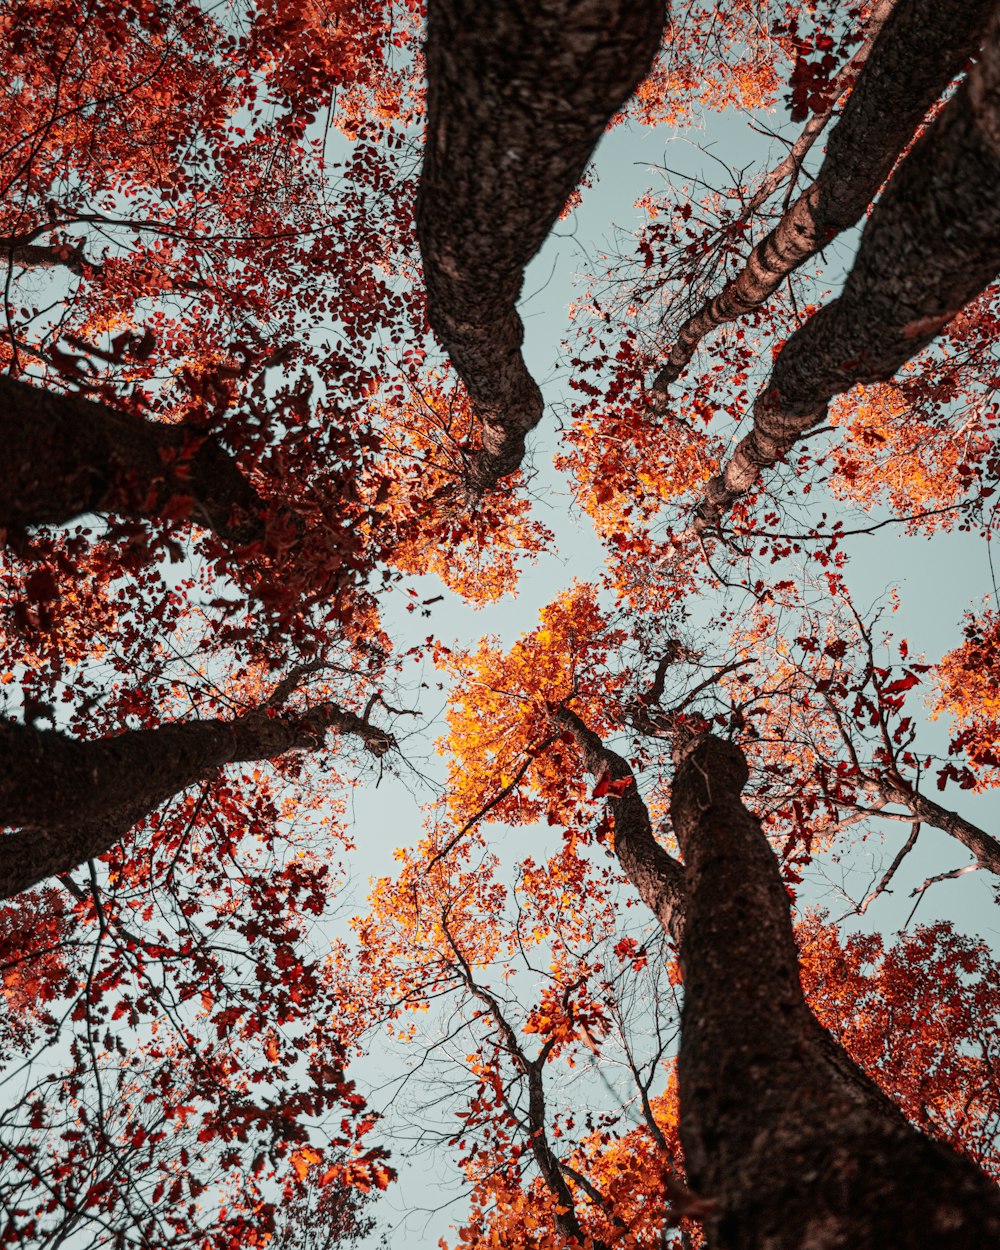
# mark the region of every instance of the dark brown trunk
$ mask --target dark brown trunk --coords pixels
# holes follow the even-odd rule
[[[672,800],[673,824],[685,858],[687,897],[681,956],[685,990],[679,1063],[680,1131],[691,1188],[716,1205],[705,1226],[711,1250],[968,1250],[1000,1244],[1000,1192],[968,1161],[913,1129],[894,1106],[816,1022],[802,996],[787,896],[773,855],[757,821],[740,802],[748,771],[741,750],[707,735],[695,741],[679,764]]]
[[[0,437],[4,446],[0,467],[0,528],[17,528],[43,524],[62,525],[85,513],[113,512],[155,519],[166,510],[175,519],[186,515],[230,544],[242,545],[263,540],[265,504],[240,470],[232,456],[210,437],[184,427],[152,421],[70,394],[57,394],[4,376],[0,380]]]
[[[427,45],[428,124],[417,216],[431,324],[464,382],[481,423],[482,447],[469,465],[469,486],[475,495],[487,491],[522,464],[526,435],[542,418],[542,397],[520,354],[524,328],[516,309],[525,266],[546,238],[608,124],[646,74],[658,50],[666,10],[663,0],[501,0],[486,5],[472,0],[429,0]]]
[[[876,207],[863,234],[859,250],[840,297],[818,311],[786,341],[774,365],[771,380],[755,401],[753,429],[742,441],[721,474],[710,480],[697,511],[696,529],[717,522],[740,496],[754,485],[762,470],[777,464],[803,433],[824,419],[830,399],[855,385],[888,379],[932,338],[1000,272],[1000,53],[993,28],[984,48],[983,58],[899,168]]]
[[[276,758],[293,749],[316,749],[328,729],[360,736],[369,751],[380,756],[394,744],[390,735],[338,706],[326,703],[305,713],[270,716],[259,710],[232,721],[208,720],[179,722],[91,741],[76,741],[57,731],[41,730],[4,720],[0,722],[0,824],[19,828],[0,837],[0,898],[6,898],[108,851],[140,820],[183,790],[211,777],[225,764]]]
[[[743,270],[684,324],[653,386],[654,396],[664,402],[669,384],[680,376],[703,337],[720,325],[743,316],[764,303],[790,274],[825,247],[832,239],[859,220],[933,104],[981,45],[995,4],[990,0],[899,0],[875,40],[869,56],[839,120],[830,134],[825,160],[813,184],[790,207],[774,229],[752,251]]]
[[[792,180],[793,184],[807,155],[835,112],[842,97],[850,92],[871,53],[874,42],[895,5],[895,0],[878,0],[871,12],[865,30],[865,39],[851,57],[838,71],[825,94],[828,102],[825,108],[812,114],[797,138],[781,161],[765,175],[741,212],[739,220],[746,221],[763,206],[784,182]]]

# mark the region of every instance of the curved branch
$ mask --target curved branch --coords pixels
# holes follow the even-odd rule
[[[663,849],[654,837],[647,807],[639,794],[631,768],[618,753],[606,747],[598,735],[588,728],[578,715],[564,706],[550,709],[550,718],[573,735],[588,770],[598,780],[606,776],[613,782],[629,781],[621,796],[609,796],[608,803],[614,822],[614,849],[621,866],[643,900],[658,918],[662,928],[678,943],[683,929],[685,901],[685,872],[683,866]]]
[[[582,1246],[585,1242],[572,1193],[563,1177],[564,1167],[550,1145],[547,1132],[543,1069],[547,1053],[544,1048],[533,1060],[528,1058],[513,1027],[507,1019],[496,996],[475,980],[468,962],[454,940],[447,923],[447,913],[442,912],[442,927],[459,965],[459,975],[474,998],[482,1003],[493,1020],[502,1039],[504,1048],[527,1081],[528,1089],[528,1133],[532,1154],[543,1180],[556,1202],[553,1218],[557,1231],[564,1237]],[[607,1250],[603,1243],[592,1242],[594,1250]],[[513,1116],[514,1108],[508,1103],[508,1110]]]
[[[516,310],[526,264],[541,246],[579,180],[607,124],[642,80],[657,54],[665,15],[663,0],[500,0],[486,5],[470,0],[429,0],[426,50],[428,93],[427,139],[417,211],[417,232],[423,259],[430,322],[461,376],[482,424],[482,447],[468,467],[468,485],[476,495],[490,490],[521,465],[527,435],[540,421],[544,402],[520,352],[525,329]]]
[[[915,820],[939,829],[962,843],[975,857],[977,865],[1000,877],[1000,840],[958,814],[915,790],[901,777],[885,779],[876,775],[871,779],[879,794],[885,801],[897,803],[907,808]]]

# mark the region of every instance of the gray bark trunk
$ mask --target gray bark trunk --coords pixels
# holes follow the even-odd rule
[[[417,212],[417,232],[423,259],[430,321],[466,387],[481,423],[482,447],[468,466],[468,486],[475,496],[489,490],[522,464],[526,435],[542,418],[542,396],[521,355],[524,328],[516,309],[526,264],[541,246],[581,176],[607,124],[648,72],[657,52],[666,12],[664,0],[498,0],[490,5],[468,0],[429,0],[426,51],[428,91],[427,139]]]
[[[743,270],[683,325],[653,386],[654,396],[665,400],[668,385],[680,376],[703,337],[720,325],[739,318],[763,304],[790,274],[860,219],[925,116],[982,43],[994,6],[993,0],[899,0],[876,39],[841,116],[830,135],[825,159],[813,184],[791,206],[773,230],[752,251]]]
[[[1000,272],[1000,54],[994,26],[978,64],[896,172],[865,228],[856,259],[840,297],[822,308],[787,340],[775,363],[771,379],[755,401],[753,430],[742,440],[721,474],[711,479],[697,511],[696,530],[717,522],[757,481],[762,470],[776,465],[806,430],[823,421],[830,399],[857,384],[886,380],[930,342],[950,320]]]
[[[83,276],[86,266],[94,270],[98,267],[90,265],[84,253],[82,245],[72,248],[48,244],[26,243],[9,249],[8,256],[11,263],[17,267],[31,269],[63,267],[78,276]]]

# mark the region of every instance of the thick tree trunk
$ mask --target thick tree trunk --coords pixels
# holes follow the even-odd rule
[[[647,807],[638,792],[630,765],[618,753],[606,747],[598,735],[588,728],[581,718],[566,707],[552,710],[552,720],[572,734],[581,753],[586,767],[598,781],[606,775],[611,782],[628,782],[621,795],[608,797],[608,805],[614,822],[614,850],[625,873],[643,900],[658,919],[665,932],[679,944],[684,925],[685,879],[683,866],[663,849],[654,837]]]
[[[745,221],[766,203],[782,184],[790,179],[794,182],[808,153],[836,111],[841,99],[850,92],[870,56],[874,42],[895,5],[896,0],[877,0],[869,16],[865,29],[865,38],[848,61],[844,63],[830,83],[825,93],[827,100],[825,108],[812,114],[797,138],[779,163],[766,173],[754,192],[742,209],[739,220]]]
[[[673,822],[685,859],[687,898],[681,957],[685,991],[679,1064],[680,1130],[691,1187],[716,1206],[704,1225],[711,1250],[968,1250],[1000,1244],[1000,1192],[968,1160],[917,1132],[817,1023],[802,997],[788,903],[776,861],[756,821],[739,799],[748,771],[737,747],[706,735],[696,740],[678,766],[672,805]]]
[[[232,721],[212,720],[184,721],[91,741],[76,741],[57,731],[41,730],[0,719],[0,824],[17,827],[19,831],[0,836],[0,898],[7,898],[108,851],[136,823],[183,790],[214,775],[225,764],[276,758],[293,749],[316,749],[328,729],[360,736],[367,750],[379,757],[394,745],[392,736],[333,704],[323,704],[305,713],[273,716],[258,710]]]
[[[229,454],[212,438],[184,427],[155,422],[73,395],[50,392],[4,376],[0,380],[0,438],[4,447],[0,466],[0,528],[66,523],[87,512],[115,512],[154,519],[166,511],[174,520],[189,516],[230,544],[242,545],[264,540],[263,515],[267,507]]]
[[[813,184],[790,207],[774,229],[752,251],[743,270],[683,325],[653,386],[654,400],[665,401],[668,385],[680,376],[704,336],[720,325],[744,315],[763,304],[793,272],[862,216],[928,111],[981,45],[995,5],[992,0],[899,0],[880,31],[841,116],[829,136],[826,158]]]
[[[540,247],[581,176],[607,124],[645,76],[657,53],[666,12],[664,0],[497,0],[489,5],[470,0],[429,0],[427,37],[428,125],[417,217],[431,323],[463,380],[482,424],[482,446],[469,467],[469,486],[475,495],[489,490],[521,465],[526,435],[541,419],[543,399],[520,354],[524,328],[516,309],[526,264]]]
[[[858,254],[840,297],[818,311],[786,341],[774,365],[771,379],[755,402],[753,429],[741,442],[721,474],[711,479],[697,511],[696,530],[715,523],[757,480],[762,470],[776,465],[804,432],[824,419],[830,399],[857,384],[886,380],[925,345],[1000,272],[1000,49],[993,26],[980,61],[894,175],[864,231]]]

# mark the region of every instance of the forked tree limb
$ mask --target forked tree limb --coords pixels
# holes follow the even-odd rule
[[[977,1250],[1000,1240],[1000,1191],[970,1161],[920,1133],[816,1021],[803,997],[788,898],[774,853],[741,796],[749,774],[742,750],[711,735],[677,736],[671,816],[684,858],[684,868],[657,846],[627,761],[604,745],[576,714],[559,706],[549,716],[573,735],[590,773],[629,783],[608,801],[615,820],[615,847],[630,879],[667,929],[683,916],[679,937],[684,990],[679,1066],[680,1130],[688,1179],[712,1250],[907,1250]],[[663,915],[662,900],[672,895],[677,903]]]
[[[417,233],[423,259],[430,322],[465,385],[481,424],[482,446],[468,466],[468,489],[480,496],[521,466],[527,435],[542,418],[542,396],[520,353],[525,329],[516,310],[526,264],[539,249],[579,180],[606,126],[646,75],[658,51],[667,8],[661,0],[498,0],[429,0],[426,50],[428,123],[417,211]]]
[[[790,336],[777,356],[770,379],[755,401],[752,430],[743,438],[721,473],[709,480],[692,525],[677,542],[717,523],[740,497],[754,486],[762,472],[778,463],[802,435],[825,419],[830,399],[858,384],[885,380],[933,340],[943,327],[1000,272],[1000,53],[994,25],[976,67],[898,168],[867,224],[855,260],[840,297],[823,307]]]
[[[166,512],[175,519],[189,515],[228,544],[244,545],[264,538],[263,516],[268,507],[228,452],[210,435],[184,427],[154,421],[72,394],[52,392],[8,377],[0,377],[0,529],[65,524],[82,514],[113,512],[154,519]]]
[[[139,821],[186,788],[213,776],[223,765],[276,758],[294,749],[317,749],[329,729],[359,737],[366,749],[378,758],[396,745],[392,735],[335,704],[326,703],[301,713],[270,715],[255,710],[233,720],[189,720],[89,741],[79,741],[53,730],[44,730],[0,719],[0,822],[17,830],[0,836],[0,899],[9,897],[107,852]]]
[[[496,1027],[502,1041],[502,1048],[527,1085],[528,1098],[526,1111],[511,1100],[504,1085],[501,1094],[508,1113],[522,1124],[528,1138],[531,1152],[543,1182],[554,1200],[553,1222],[557,1231],[569,1244],[588,1245],[594,1250],[610,1250],[603,1241],[587,1241],[578,1216],[573,1194],[563,1175],[565,1167],[552,1147],[549,1138],[544,1079],[545,1064],[554,1044],[548,1040],[534,1058],[529,1058],[517,1032],[508,1019],[497,996],[475,980],[469,962],[456,943],[448,926],[447,910],[441,916],[441,927],[458,962],[458,972],[470,994],[479,1001]]]
[[[993,0],[899,0],[888,15],[876,10],[875,19],[883,22],[842,113],[829,138],[826,157],[814,182],[799,196],[768,235],[754,247],[741,271],[684,323],[653,385],[653,407],[666,405],[668,385],[680,376],[702,339],[713,330],[760,307],[791,274],[863,215],[929,110],[982,44],[994,5]]]
[[[1000,1243],[1000,1192],[971,1162],[915,1130],[818,1023],[803,998],[787,896],[775,858],[756,819],[740,800],[749,772],[738,747],[707,735],[692,741],[677,768],[672,799],[673,824],[685,859],[686,899],[681,955],[684,995],[679,1063],[680,1133],[692,1188],[716,1202],[705,1218],[706,1242],[716,1250],[919,1250],[973,1250]]]
[[[920,821],[914,821],[907,839],[894,857],[889,867],[883,874],[873,889],[868,892],[854,909],[857,915],[864,915],[870,905],[888,890],[897,871],[916,843],[921,826]]]

